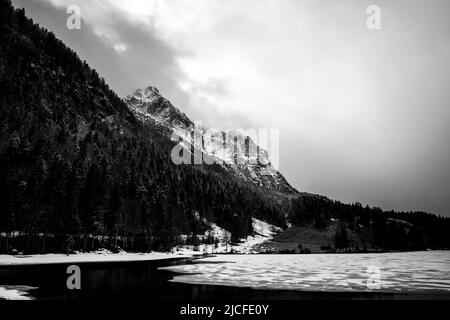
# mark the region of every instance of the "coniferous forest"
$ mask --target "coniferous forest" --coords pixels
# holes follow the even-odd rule
[[[330,221],[338,219],[343,226],[336,233],[336,248],[345,248],[349,246],[346,240],[346,230],[371,230],[371,245],[386,250],[413,250],[430,248],[434,249],[450,247],[450,219],[423,212],[408,213],[388,212],[355,204],[347,205],[323,197],[304,194],[286,194],[271,192],[236,178],[219,165],[174,165],[169,156],[174,143],[153,126],[138,121],[122,100],[109,87],[101,76],[53,34],[27,18],[23,9],[16,10],[8,0],[0,1],[0,253],[10,253],[16,250],[27,253],[65,252],[103,248],[134,251],[169,250],[180,242],[180,234],[202,234],[207,228],[205,221],[213,222],[231,232],[231,242],[252,234],[252,216],[286,229],[288,224],[307,225],[319,229],[326,228]]]
[[[168,249],[176,243],[178,234],[202,232],[204,218],[232,230],[232,237],[237,239],[251,232],[251,216],[255,215],[281,225],[282,210],[263,197],[256,189],[238,182],[218,167],[204,166],[178,166],[171,163],[170,154],[173,143],[158,131],[137,121],[122,100],[113,92],[99,75],[51,33],[41,28],[25,16],[24,10],[14,10],[9,1],[1,0],[0,41],[1,138],[0,143],[0,229],[3,235],[1,246],[2,253],[16,247],[32,252],[62,251],[75,248],[87,250],[102,247],[119,247],[130,250]]]

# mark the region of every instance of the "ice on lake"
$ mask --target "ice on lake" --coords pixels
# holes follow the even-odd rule
[[[174,271],[178,273],[172,281],[185,283],[200,284],[222,285],[263,289],[277,289],[319,291],[406,291],[410,292],[433,291],[450,291],[450,251],[424,251],[420,252],[386,253],[354,254],[317,254],[301,255],[297,254],[285,255],[270,254],[266,255],[259,254],[251,255],[220,255],[207,257],[190,264],[170,266],[161,269]]]

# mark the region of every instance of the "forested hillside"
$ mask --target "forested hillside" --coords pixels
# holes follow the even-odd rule
[[[378,208],[363,207],[360,203],[350,204],[344,204],[338,201],[334,201],[322,196],[306,194],[302,194],[293,200],[289,220],[295,225],[308,226],[319,231],[333,230],[333,237],[332,242],[334,249],[348,251],[364,251],[372,249],[383,250],[413,250],[436,249],[450,249],[450,219],[423,212],[404,212],[384,211]],[[326,241],[319,245],[327,245]]]
[[[251,217],[255,216],[281,226],[284,222],[282,210],[254,187],[241,183],[216,166],[175,166],[170,160],[171,141],[152,128],[137,121],[123,101],[113,92],[99,75],[51,33],[41,28],[25,16],[24,10],[15,10],[7,0],[0,0],[0,227],[2,233],[0,251],[5,252],[16,249],[32,252],[66,251],[71,249],[120,248],[132,250],[168,249],[176,243],[178,234],[196,234],[206,228],[205,221],[212,221],[230,231],[234,240],[251,233]]]

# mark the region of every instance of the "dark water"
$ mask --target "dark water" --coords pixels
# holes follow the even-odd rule
[[[175,259],[169,260],[126,262],[80,263],[75,264],[81,268],[81,290],[68,290],[66,282],[68,277],[67,268],[70,264],[63,263],[59,264],[40,265],[0,266],[0,286],[12,290],[17,289],[28,292],[26,296],[33,299],[71,300],[76,299],[147,299],[170,298],[175,292],[173,286],[169,281],[173,278],[173,272],[158,270],[161,266],[169,266],[181,263],[189,263],[189,259]]]
[[[261,300],[321,299],[449,299],[449,295],[445,293],[410,292],[406,293],[380,292],[336,292],[285,290],[257,289],[245,287],[208,284],[193,284],[174,282],[174,277],[184,275],[167,270],[160,269],[180,265],[200,266],[205,264],[204,260],[183,259],[151,261],[127,262],[77,263],[81,270],[81,290],[69,290],[66,285],[68,264],[9,266],[0,266],[0,287],[5,292],[11,292],[18,291],[22,294],[21,298],[25,298],[41,300],[107,300],[114,299],[137,300]],[[14,295],[9,297],[14,300]]]

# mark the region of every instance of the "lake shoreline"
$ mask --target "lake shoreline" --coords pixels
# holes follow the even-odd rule
[[[60,261],[56,263],[18,264],[0,265],[0,300],[5,297],[12,299],[63,300],[164,300],[209,301],[278,300],[445,300],[450,300],[450,292],[445,289],[421,290],[410,289],[397,291],[390,288],[381,290],[369,290],[364,287],[354,287],[342,290],[338,286],[325,288],[321,286],[301,289],[292,287],[262,287],[242,282],[221,282],[222,271],[218,271],[202,280],[198,278],[191,282],[190,278],[205,271],[205,267],[216,265],[218,267],[233,268],[235,263],[241,259],[250,259],[257,258],[267,262],[281,259],[301,258],[297,255],[283,255],[267,254],[235,255],[233,260],[229,254],[216,255],[197,255],[189,256],[166,255],[164,259],[155,259],[157,255],[153,255],[153,259],[128,261],[124,260],[106,261]],[[67,290],[67,267],[72,264],[80,266],[82,277],[81,290]],[[245,270],[228,271],[228,277],[239,277],[241,272],[253,272],[245,266]],[[269,275],[264,268],[260,269],[256,264],[254,270]],[[275,277],[283,277],[276,269],[271,269]],[[296,278],[295,268],[288,272]],[[300,255],[310,259],[317,255]],[[366,254],[366,259],[376,255]],[[323,254],[323,258],[335,256]],[[308,281],[300,276],[299,281]],[[317,266],[327,267],[322,263]],[[279,278],[282,284],[284,278]],[[214,257],[221,261],[214,261]]]
[[[91,252],[87,253],[63,254],[59,253],[45,254],[21,255],[0,255],[0,267],[4,266],[37,265],[65,264],[90,263],[117,263],[138,262],[140,261],[147,262],[159,260],[163,261],[166,260],[192,258],[202,256],[202,254],[188,253],[175,253],[161,252],[139,253],[124,252],[120,253],[108,253]]]
[[[331,255],[354,254],[389,254],[393,253],[398,254],[420,252],[432,252],[449,251],[450,249],[430,249],[426,250],[392,251],[360,251],[338,252],[322,252],[300,253],[289,253],[285,252],[281,253],[259,252],[247,253],[233,252],[201,253],[197,251],[189,250],[185,250],[177,251],[173,253],[169,252],[132,252],[110,253],[100,253],[96,251],[83,253],[76,253],[66,254],[60,253],[32,254],[26,255],[22,254],[12,255],[0,254],[0,267],[14,265],[56,264],[75,263],[110,263],[163,260],[190,258],[200,259],[201,258],[219,256],[240,255],[245,256],[264,255],[279,256],[290,255],[294,256],[301,255]]]
[[[108,273],[117,268],[145,268],[150,266],[153,272],[151,281],[145,285],[138,285],[133,281],[127,284],[122,283],[116,284],[117,288],[97,286],[86,288],[86,283],[82,285],[82,290],[69,292],[62,285],[64,279],[51,279],[47,276],[60,273],[68,265],[64,263],[48,265],[18,265],[0,266],[0,289],[4,283],[5,271],[11,275],[9,283],[6,287],[13,289],[27,287],[23,285],[15,285],[11,283],[28,283],[29,289],[24,288],[21,294],[14,297],[19,298],[29,298],[30,300],[57,301],[106,301],[115,300],[138,301],[203,301],[216,302],[251,301],[282,301],[305,300],[450,300],[450,292],[437,291],[433,292],[406,292],[376,291],[338,291],[267,289],[255,288],[242,286],[202,284],[177,282],[173,279],[183,273],[166,270],[159,270],[159,268],[168,266],[195,262],[195,258],[182,258],[169,260],[100,262],[83,262],[79,264],[83,271],[90,270],[95,273],[102,269]],[[0,296],[0,300],[10,300],[4,298]],[[22,279],[17,279],[18,275]]]

